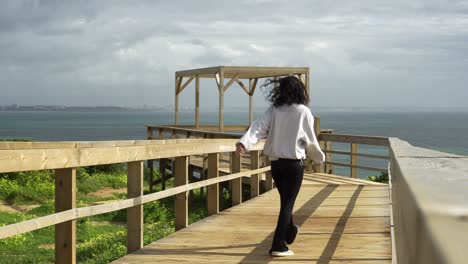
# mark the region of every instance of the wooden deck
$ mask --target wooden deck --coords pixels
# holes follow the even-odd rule
[[[289,247],[296,252],[296,256],[284,258],[273,258],[268,255],[279,208],[279,195],[275,189],[244,203],[204,219],[149,245],[142,249],[113,262],[114,263],[243,263],[364,263],[391,263],[391,248],[389,196],[388,185],[324,174],[306,174],[303,185],[296,202],[294,215],[296,223],[300,225],[300,233],[294,244]]]

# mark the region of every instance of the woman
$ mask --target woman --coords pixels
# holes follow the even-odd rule
[[[301,186],[304,172],[304,160],[307,152],[316,163],[320,164],[324,162],[325,156],[320,148],[314,132],[314,119],[308,106],[309,98],[304,85],[299,79],[293,76],[289,76],[275,80],[268,80],[263,86],[274,84],[266,99],[272,104],[266,111],[263,117],[253,122],[245,134],[236,145],[236,153],[241,156],[262,138],[267,138],[264,148],[264,152],[271,159],[271,172],[280,196],[281,206],[273,241],[270,251],[271,256],[290,256],[295,254],[286,245],[292,244],[298,234],[298,228],[293,222],[292,213],[295,201]]]

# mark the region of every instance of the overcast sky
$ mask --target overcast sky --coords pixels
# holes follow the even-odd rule
[[[326,106],[453,107],[467,107],[468,93],[468,1],[405,0],[295,1],[270,0],[206,1],[78,1],[37,1],[1,0],[0,8],[0,104],[105,105],[133,106],[152,105],[172,105],[174,100],[174,71],[178,70],[219,65],[252,66],[310,66],[312,106]],[[202,108],[217,107],[217,94],[213,80],[202,82]],[[248,106],[248,98],[237,85],[227,91],[226,106]],[[193,107],[194,99],[193,86],[182,93],[181,105]],[[255,98],[256,105],[264,105],[263,95],[260,91]]]

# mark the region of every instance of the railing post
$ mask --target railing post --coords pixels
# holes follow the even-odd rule
[[[176,231],[184,228],[188,226],[188,192],[184,192],[176,195],[175,208],[175,227]],[[188,183],[188,156],[181,157],[175,157],[175,167],[173,170],[175,174],[175,187],[185,185]]]
[[[219,183],[217,183],[209,186],[208,185],[207,198],[208,215],[218,214],[219,210]],[[215,178],[219,177],[219,154],[217,153],[211,153],[209,154],[208,155],[208,179]]]
[[[325,173],[332,174],[334,173],[334,166],[331,164],[326,164],[325,167]],[[325,141],[325,149],[330,151],[333,150],[333,143],[328,141]],[[329,162],[333,162],[333,154],[331,153],[326,153],[326,161]]]
[[[314,131],[318,141],[320,135],[321,129],[321,125],[320,118],[321,117],[317,116],[315,117],[314,118]],[[319,173],[324,171],[324,167],[322,163],[322,165],[314,164],[313,169],[314,172],[319,172]],[[311,164],[309,158],[308,160],[306,169],[309,170],[311,169],[309,164]]]
[[[253,198],[259,196],[259,174],[255,174],[250,176],[250,197]],[[250,151],[250,156],[251,170],[254,170],[259,169],[260,161],[260,152],[258,151]]]
[[[72,209],[76,207],[76,168],[71,168],[69,169],[55,169],[55,211],[60,212]],[[72,264],[76,263],[76,220],[66,222],[55,225],[55,263],[61,263]]]
[[[232,205],[234,206],[242,203],[242,177],[232,180],[231,188],[232,196]],[[234,152],[232,152],[231,155],[231,172],[232,174],[236,173],[241,172],[241,166],[242,158],[239,156]]]
[[[351,172],[350,174],[352,178],[357,178],[358,174],[358,168],[356,167],[358,163],[358,156],[356,155],[358,151],[358,145],[353,143],[351,145],[351,169],[350,167]]]
[[[153,139],[153,129],[151,127],[147,127],[147,139],[149,140]]]
[[[160,159],[159,162],[159,172],[161,179],[161,190],[165,190],[166,188],[166,173],[167,163],[167,159]]]
[[[266,172],[266,181],[265,188],[266,186],[266,191],[272,190],[273,188],[273,181],[271,173],[271,170],[270,170]],[[268,156],[265,156],[265,166],[271,166],[271,162]]]
[[[162,140],[163,138],[164,140],[164,132],[162,128],[159,128],[158,133],[158,139]]]
[[[149,191],[152,192],[153,190],[153,183],[154,165],[154,161],[152,160],[148,160],[147,162],[149,171],[149,175],[148,179],[149,185]],[[153,128],[151,127],[147,127],[147,138],[148,140],[152,140],[153,138]]]
[[[154,166],[154,160],[149,160],[148,159],[147,164],[149,171],[148,179],[149,189],[150,192],[153,192],[153,182]]]
[[[143,235],[144,225],[143,208],[143,204],[131,207],[127,209],[127,252],[130,253],[138,250],[143,247]],[[143,161],[137,161],[135,162],[129,162],[127,165],[128,174],[127,172],[127,194],[128,198],[132,198],[141,197],[143,194]]]

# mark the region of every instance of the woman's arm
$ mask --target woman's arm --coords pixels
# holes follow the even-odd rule
[[[273,106],[270,106],[265,112],[261,118],[254,121],[244,135],[239,141],[236,145],[238,154],[243,154],[243,148],[250,150],[252,146],[256,144],[259,140],[267,137],[270,128],[271,120],[272,116]]]
[[[314,131],[314,118],[312,114],[308,108],[307,107],[306,117],[304,121],[303,127],[305,136],[304,140],[306,143],[306,150],[308,155],[311,155],[312,160],[316,163],[318,164],[322,164],[325,160],[325,155],[322,151]]]

